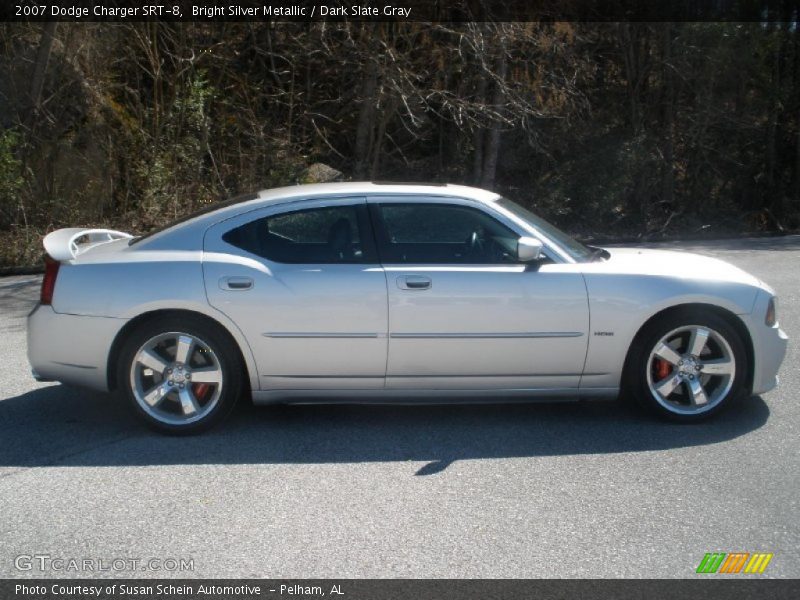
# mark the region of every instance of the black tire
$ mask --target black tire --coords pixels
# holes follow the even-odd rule
[[[150,427],[160,432],[173,435],[188,435],[205,431],[223,421],[231,412],[245,389],[243,382],[245,373],[235,341],[219,326],[203,318],[188,315],[176,317],[164,316],[147,321],[133,331],[122,345],[117,366],[117,381],[121,390],[138,416]],[[221,383],[216,387],[211,387],[215,402],[208,412],[196,420],[185,423],[164,422],[146,411],[137,399],[131,373],[139,350],[152,339],[173,332],[177,332],[194,337],[209,349],[216,360],[222,373]],[[172,396],[165,396],[163,402],[175,402],[177,390]],[[197,383],[187,383],[187,387],[196,389]]]
[[[671,311],[647,326],[636,338],[630,348],[623,378],[623,396],[660,418],[675,422],[690,423],[703,421],[727,409],[746,394],[745,384],[750,367],[744,343],[738,331],[724,318],[710,311],[699,309]],[[730,388],[724,393],[726,385],[719,385],[719,398],[703,407],[692,408],[685,380],[668,399],[658,399],[648,380],[648,371],[652,382],[659,379],[651,362],[651,354],[664,337],[682,328],[692,326],[707,328],[727,342],[735,367],[735,372],[730,381]],[[714,345],[721,352],[725,352],[721,343],[714,336],[707,350],[710,359],[714,358]],[[683,394],[687,405],[685,409],[682,405]],[[712,386],[718,380],[711,378],[709,382]],[[678,412],[684,410],[697,412]]]

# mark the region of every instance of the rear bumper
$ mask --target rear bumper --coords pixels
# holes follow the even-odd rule
[[[764,322],[770,295],[762,291],[758,295],[753,312],[749,316],[748,326],[752,338],[754,355],[753,387],[752,392],[755,396],[769,391],[778,385],[778,372],[786,354],[788,342],[788,337],[784,331],[780,329],[779,324],[770,327]]]
[[[123,319],[84,316],[56,313],[51,306],[37,305],[27,318],[27,332],[28,357],[34,378],[40,381],[58,381],[82,386],[102,391],[108,391],[108,355],[114,338],[127,321]]]

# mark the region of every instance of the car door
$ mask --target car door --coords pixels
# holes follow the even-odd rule
[[[368,198],[380,255],[387,277],[389,308],[389,345],[386,388],[429,389],[495,389],[574,393],[578,388],[586,354],[589,319],[586,287],[581,274],[550,259],[526,266],[516,259],[516,240],[528,233],[517,230],[517,225],[475,201],[449,198],[422,197]]]
[[[214,225],[206,234],[204,242],[204,276],[209,303],[236,322],[248,341],[255,356],[262,389],[366,389],[383,387],[387,352],[387,296],[385,274],[377,259],[365,198],[293,202],[257,210]]]

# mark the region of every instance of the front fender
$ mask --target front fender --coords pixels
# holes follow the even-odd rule
[[[617,274],[585,273],[585,278],[589,297],[590,319],[589,341],[581,388],[619,387],[627,353],[634,338],[644,324],[655,315],[667,309],[683,305],[698,304],[712,305],[736,315],[746,315],[752,312],[759,290],[751,285],[735,282],[680,279],[658,276]]]

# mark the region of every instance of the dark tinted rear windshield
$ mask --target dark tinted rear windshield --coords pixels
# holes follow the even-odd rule
[[[135,237],[130,240],[129,245],[135,244],[157,234],[188,221],[196,217],[207,214],[226,207],[258,198],[258,193],[251,193],[242,195],[223,201],[213,203],[199,210],[184,216],[165,225],[140,236]]]

